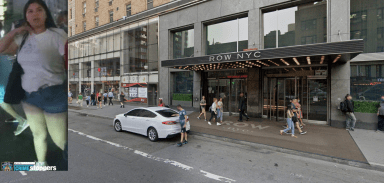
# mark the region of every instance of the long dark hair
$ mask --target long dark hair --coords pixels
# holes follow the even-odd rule
[[[28,24],[26,16],[27,10],[31,4],[36,3],[43,7],[43,8],[45,12],[47,17],[45,23],[45,27],[46,29],[51,28],[57,28],[57,27],[51,14],[51,13],[48,8],[46,4],[43,0],[29,0],[24,7],[24,19]]]

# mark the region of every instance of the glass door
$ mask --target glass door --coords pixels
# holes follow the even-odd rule
[[[230,94],[229,96],[230,83],[230,79],[219,79],[219,89],[218,94],[219,92],[218,101],[220,97],[221,98],[223,99],[223,108],[224,112],[229,112],[229,102]]]
[[[308,121],[327,121],[327,88],[327,79],[325,78],[320,78],[322,79],[316,78],[309,78],[307,79],[308,85],[308,105],[307,103],[308,108],[307,113],[308,111],[308,115],[307,117]]]
[[[210,106],[211,106],[213,102],[213,98],[218,98],[218,92],[219,88],[218,83],[219,85],[219,80],[215,79],[209,79],[208,82],[208,96],[206,96],[207,106],[207,110],[208,110]]]

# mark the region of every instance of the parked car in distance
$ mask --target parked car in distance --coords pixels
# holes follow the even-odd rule
[[[179,122],[179,118],[171,115],[179,113],[172,109],[164,107],[150,107],[144,108],[142,107],[133,109],[123,114],[120,114],[115,117],[113,121],[113,126],[115,131],[119,132],[123,131],[127,131],[143,135],[148,137],[150,141],[156,141],[160,138],[170,138],[180,133],[181,129]]]

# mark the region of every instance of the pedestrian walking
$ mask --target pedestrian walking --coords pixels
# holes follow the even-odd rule
[[[72,102],[73,98],[72,100],[73,95],[71,91],[69,89],[68,94],[68,103],[72,103]]]
[[[47,139],[50,134],[53,141],[63,152],[63,157],[67,146],[68,122],[68,100],[65,99],[65,94],[67,90],[67,75],[63,66],[65,62],[64,56],[65,52],[65,45],[68,35],[62,30],[57,28],[50,12],[44,0],[29,0],[26,4],[23,10],[23,17],[26,22],[24,25],[10,32],[0,40],[0,53],[14,55],[19,51],[17,55],[17,61],[22,69],[21,82],[22,88],[25,92],[25,96],[23,100],[23,107],[32,133],[37,161],[36,166],[48,166],[46,160],[48,149]]]
[[[220,119],[220,124],[222,124],[223,114],[223,103],[222,100],[224,99],[220,97],[218,103],[217,101],[218,106],[217,111],[218,116],[217,114],[217,119]]]
[[[105,106],[108,100],[108,94],[106,89],[104,93],[103,92],[103,96],[104,106]]]
[[[202,96],[202,100],[200,102],[201,112],[199,116],[196,118],[200,119],[201,115],[205,114],[204,115],[205,122],[206,120],[206,103],[205,96]]]
[[[378,125],[377,132],[384,131],[384,96],[382,96],[379,104],[380,106],[379,105],[377,116],[378,114]]]
[[[242,93],[240,93],[240,97],[238,106],[239,114],[239,120],[237,121],[242,122],[242,116],[244,115],[246,117],[246,121],[250,120],[249,119],[249,118],[245,113],[246,104],[244,103],[246,102],[244,96],[244,94]]]
[[[96,107],[102,109],[102,97],[101,93],[98,92],[97,95],[97,101],[98,107]]]
[[[284,135],[282,134],[284,133],[288,134],[288,131],[291,130],[291,136],[295,138],[296,138],[298,137],[294,135],[294,131],[295,127],[294,126],[294,121],[293,123],[292,119],[294,116],[294,114],[291,108],[289,107],[288,106],[287,115],[287,120],[288,128],[284,129],[285,130],[280,130],[280,135]]]
[[[346,130],[353,131],[354,131],[355,126],[356,122],[356,118],[354,114],[354,103],[350,94],[347,94],[343,103],[343,107],[342,111],[345,112],[346,118]]]
[[[160,107],[164,107],[165,106],[163,102],[163,99],[161,98],[159,98],[159,102],[158,106]]]
[[[91,96],[91,106],[94,106],[95,104],[96,97],[94,93],[92,91]]]
[[[79,93],[78,97],[77,98],[77,102],[78,106],[81,106],[82,108],[83,102],[83,97],[82,93]]]
[[[186,115],[186,111],[185,111],[180,104],[179,106],[178,104],[177,109],[179,112],[178,114],[174,114],[171,116],[179,116],[179,119],[181,127],[181,138],[180,143],[177,144],[178,147],[180,147],[184,144],[186,144],[188,143],[187,139],[186,126],[186,119],[188,119],[188,116]]]
[[[121,104],[120,108],[125,108],[124,103],[124,98],[125,96],[123,92],[121,92],[120,97],[120,104]]]
[[[209,121],[208,122],[209,125],[211,125],[212,118],[213,120],[214,118],[216,122],[217,120],[217,108],[218,106],[216,97],[215,99],[214,97],[213,102],[210,108],[211,113],[211,117]],[[217,124],[217,126],[220,126],[221,125],[218,121]]]
[[[110,90],[108,94],[109,101],[108,105],[112,104],[113,105],[112,99],[114,96],[112,91]]]
[[[86,95],[86,100],[85,98],[87,107],[89,107],[90,101],[91,99],[89,95]]]
[[[301,126],[300,128],[300,123],[298,119],[298,108],[297,110],[295,103],[294,105],[294,101],[297,99],[293,99],[291,104],[290,105],[291,111],[292,109],[293,115],[292,120],[294,124],[295,124],[301,135],[303,135],[307,133],[306,131],[302,131]]]
[[[297,109],[297,116],[300,123],[300,128],[304,128],[302,127],[306,125],[304,124],[302,119],[303,117],[302,113],[301,106],[298,99],[294,99],[293,102]]]

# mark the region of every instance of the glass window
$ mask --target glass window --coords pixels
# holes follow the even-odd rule
[[[380,62],[379,64],[365,65],[351,65],[351,95],[357,100],[373,100],[378,101],[384,92],[384,62]]]
[[[147,9],[149,9],[153,8],[153,0],[147,0]]]
[[[86,31],[86,22],[83,22],[83,31]]]
[[[120,50],[121,48],[121,36],[120,27],[117,28],[113,30],[115,31],[113,32],[114,36],[114,46],[113,46],[115,51]]]
[[[174,88],[173,92],[179,94],[192,94],[193,90],[193,72],[191,71],[188,71],[184,72],[176,72],[174,75]]]
[[[113,31],[109,31],[107,34],[107,46],[108,44],[107,48],[107,52],[109,52],[113,51],[114,47],[114,36]]]
[[[155,118],[157,115],[150,111],[146,110],[142,110],[139,115],[141,117],[151,118]]]
[[[126,16],[131,16],[131,4],[130,3],[126,5]]]
[[[171,115],[178,114],[176,111],[169,109],[165,109],[167,110],[160,110],[155,112],[159,113],[161,116],[169,118],[173,117],[175,117]]]
[[[109,12],[110,22],[113,22],[113,11],[111,11]]]
[[[70,64],[68,70],[68,71],[70,78],[77,79],[75,78],[79,78],[79,64]]]
[[[327,1],[325,0],[295,6],[290,8],[280,9],[271,12],[267,12],[263,14],[264,26],[263,24],[264,32],[264,48],[272,48],[317,43],[326,42],[327,33],[327,27],[326,23],[327,17],[326,5]]]
[[[236,52],[241,51],[248,48],[248,17],[244,17],[246,18],[242,18],[228,21],[206,26],[207,37],[206,44],[206,55],[214,54],[230,52]]]
[[[380,0],[372,0],[368,1],[360,0],[351,0],[350,3],[350,39],[364,39],[365,43],[364,46],[364,52],[367,53],[380,52],[384,52],[384,45],[383,32],[384,24],[383,15],[384,5],[384,1]]]
[[[137,109],[129,111],[126,115],[129,116],[138,116],[142,109]]]
[[[99,17],[97,17],[99,16],[95,17],[95,27],[99,26]]]
[[[86,2],[84,2],[83,5],[83,16],[86,12]]]
[[[91,70],[92,70],[91,66],[91,62],[84,62],[86,63],[81,63],[83,64],[82,67],[83,72],[82,73],[83,77],[81,78],[90,78],[91,76]]]
[[[173,57],[174,59],[188,57],[193,57],[194,51],[194,29],[191,29],[182,31],[174,32],[173,35]]]

